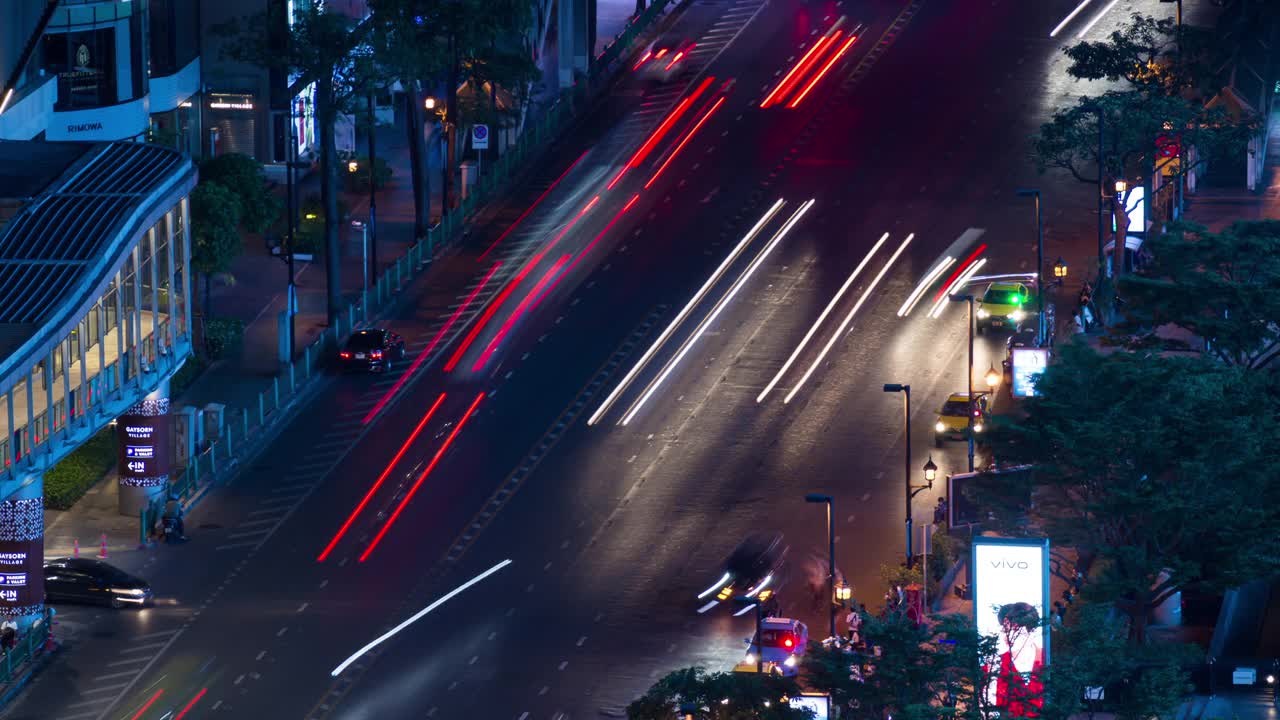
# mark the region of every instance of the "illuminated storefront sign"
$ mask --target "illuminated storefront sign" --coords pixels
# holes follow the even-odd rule
[[[117,419],[119,475],[122,479],[147,478],[163,476],[169,474],[169,417],[165,415],[144,416],[138,415],[126,415]]]
[[[26,499],[0,501],[0,616],[28,615],[37,613],[44,599],[43,566],[43,498],[30,498]]]
[[[996,656],[987,659],[987,671],[990,678],[986,693],[987,701],[1004,715],[1015,717],[1037,717],[1043,704],[1042,670],[1049,662],[1049,639],[1044,627],[1049,583],[1048,562],[1049,545],[1047,539],[1018,539],[979,537],[972,540],[971,574],[976,628],[981,635],[996,637]]]
[[[1049,350],[1045,348],[1013,348],[1012,354],[1013,396],[1018,397],[1032,397],[1038,394],[1035,389],[1035,383],[1044,371],[1048,364]]]

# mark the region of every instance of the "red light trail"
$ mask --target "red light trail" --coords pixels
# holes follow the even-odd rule
[[[802,92],[787,105],[788,109],[795,109],[813,88],[831,68],[847,51],[857,39],[857,35],[851,35],[849,38],[812,79]]]
[[[144,705],[132,716],[131,720],[138,720],[156,701],[164,692],[163,688],[156,691]]]
[[[410,367],[393,386],[363,418],[362,424],[367,425],[395,395],[427,358],[464,311],[474,300],[477,295],[488,283],[502,263],[497,261],[484,277],[478,286],[474,288],[462,304],[454,311],[445,324],[436,334],[425,349],[421,351]]]
[[[462,417],[433,457],[428,466],[421,474],[384,525],[378,532],[369,546],[359,558],[358,562],[364,562],[380,542],[426,479],[437,465],[442,457],[474,412],[479,403],[484,399],[486,393],[480,392],[475,398]]]
[[[941,287],[939,291],[935,296],[935,303],[941,299],[946,290],[965,269],[976,260],[977,256],[983,252],[988,245],[982,244],[964,261],[955,270]]]
[[[183,708],[174,718],[174,720],[181,720],[188,712],[207,692],[207,688],[202,688],[196,696],[186,704]]]
[[[478,261],[483,261],[487,255],[509,235],[547,196],[581,161],[590,150],[586,151],[565,170],[535,201],[532,205],[521,214],[511,226],[505,231],[479,256]]]
[[[810,49],[792,68],[767,97],[761,103],[761,108],[769,108],[775,100],[785,96],[784,87],[789,92],[792,82],[800,80],[796,76],[802,68],[807,66],[814,56],[827,42],[835,37],[823,35]]]
[[[317,558],[317,562],[324,562],[360,514],[368,504],[407,451],[413,442],[444,401],[446,394],[442,392],[437,399],[420,421],[411,434],[402,445],[400,449],[338,531]]]
[[[567,253],[549,269],[521,302],[500,328],[472,368],[473,373],[482,369],[511,328],[532,305],[535,298],[539,298],[543,289],[572,256]]]
[[[666,168],[675,158],[683,148],[692,138],[706,121],[718,110],[721,105],[725,101],[725,97],[720,97],[705,114],[701,117],[685,137],[680,142],[645,185],[644,189],[648,190]]]

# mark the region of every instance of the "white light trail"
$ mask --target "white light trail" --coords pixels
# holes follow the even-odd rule
[[[1093,18],[1089,22],[1076,36],[1079,39],[1083,38],[1086,33],[1097,23],[1112,9],[1118,4],[1119,0],[1113,0],[1105,7]]]
[[[512,560],[508,559],[497,564],[466,582],[435,601],[398,625],[366,645],[339,665],[331,672],[331,676],[336,677],[361,657],[376,647],[457,595],[495,573],[510,564]]]
[[[1087,6],[1091,3],[1092,0],[1083,0],[1079,5],[1056,26],[1049,35],[1049,37],[1053,38],[1072,20]]]
[[[720,603],[718,600],[712,600],[697,610],[698,614],[703,614]]]
[[[889,233],[885,232],[856,268],[829,303],[822,313],[784,364],[758,396],[756,400],[758,404],[768,395],[786,373],[840,299],[869,261],[889,237]]]
[[[784,398],[784,404],[789,403],[825,358],[834,345],[843,335],[846,329],[851,323],[857,312],[914,237],[914,234],[909,234],[868,286],[814,361],[805,372],[798,383]]]
[[[633,380],[695,306],[721,277],[725,271],[785,203],[780,197],[746,235],[692,298],[643,355],[587,421],[588,426],[596,424]]]
[[[0,113],[4,112],[13,94],[14,90],[10,88],[6,93],[2,101],[0,101]]]
[[[935,302],[928,315],[928,317],[936,319],[941,315],[942,310],[948,301],[947,298],[952,295],[972,279],[977,270],[985,264],[986,260],[984,257],[976,262],[959,275],[956,278],[946,289],[942,296]]]
[[[665,380],[702,335],[767,258],[773,250],[814,204],[816,200],[810,199],[800,206],[797,210],[783,225],[769,242],[752,261],[714,308],[684,343],[676,355],[666,365],[658,377],[652,381],[640,398],[632,405],[619,424],[624,426],[628,424]]]
[[[734,613],[733,616],[735,617],[739,617],[747,613],[756,608],[756,604],[753,603]]]
[[[768,574],[758,586],[750,590],[746,595],[746,597],[754,597],[766,587],[769,585],[773,578],[772,574]]]
[[[923,278],[897,312],[897,317],[905,317],[912,311],[925,292],[940,275],[956,261],[954,257],[948,256]]]
[[[726,572],[716,583],[698,595],[697,598],[702,599],[720,589],[731,577],[730,573]]]

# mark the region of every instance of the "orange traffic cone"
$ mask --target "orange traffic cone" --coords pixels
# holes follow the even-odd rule
[[[107,537],[104,532],[101,536],[101,547],[100,552],[98,557],[101,559],[108,559],[107,541]]]
[[[80,554],[80,548],[78,538],[73,539],[73,558],[79,558]]]

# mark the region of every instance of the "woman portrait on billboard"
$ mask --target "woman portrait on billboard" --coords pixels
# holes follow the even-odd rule
[[[1041,626],[1040,617],[1035,607],[1025,601],[1002,605],[995,610],[1000,628],[997,638],[997,654],[998,668],[994,678],[994,698],[990,698],[1003,717],[1037,717],[1043,704],[1043,684],[1040,675],[1044,662],[1044,652],[1040,636]]]

